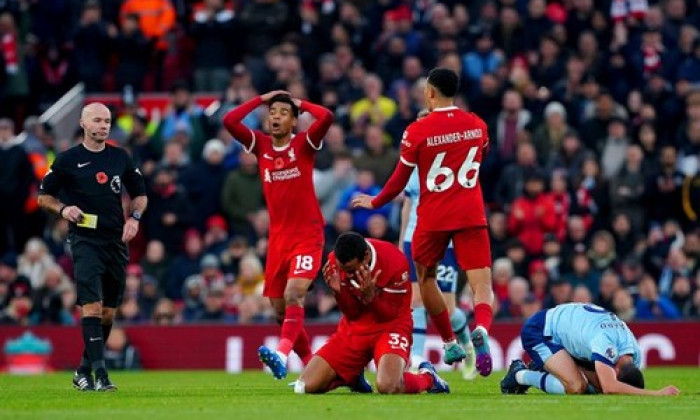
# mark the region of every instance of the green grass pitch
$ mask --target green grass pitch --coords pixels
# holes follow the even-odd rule
[[[71,374],[64,372],[43,376],[18,376],[0,375],[0,419],[101,419],[130,420],[144,418],[151,420],[184,418],[201,420],[220,419],[282,420],[301,419],[368,419],[391,420],[414,419],[506,419],[584,419],[588,420],[625,419],[691,420],[700,418],[700,368],[656,368],[646,370],[646,382],[652,389],[671,383],[682,389],[679,397],[579,396],[551,396],[532,389],[528,395],[501,395],[498,386],[502,373],[497,371],[488,378],[465,383],[456,372],[444,374],[452,389],[451,395],[405,395],[389,396],[352,394],[343,389],[324,395],[295,395],[286,384],[297,377],[291,374],[286,381],[275,381],[267,374],[256,371],[233,376],[222,372],[115,372],[110,376],[120,389],[115,393],[81,393],[70,388]]]

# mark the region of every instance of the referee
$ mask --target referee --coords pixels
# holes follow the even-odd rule
[[[116,309],[121,303],[125,286],[125,270],[128,259],[128,249],[126,243],[136,235],[141,217],[147,206],[147,199],[144,181],[141,173],[125,150],[106,144],[112,120],[110,110],[102,103],[93,103],[84,107],[81,114],[80,125],[84,131],[83,142],[59,154],[44,179],[40,188],[38,203],[42,208],[55,213],[70,222],[68,240],[71,246],[77,290],[78,305],[82,306],[82,324],[84,351],[80,365],[73,378],[73,386],[80,391],[116,391],[116,387],[109,379],[104,360],[104,345],[109,335]],[[123,186],[131,197],[130,216],[125,223],[121,199]]]

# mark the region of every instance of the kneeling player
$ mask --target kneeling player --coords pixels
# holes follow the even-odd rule
[[[523,326],[521,336],[523,347],[533,361],[528,369],[521,360],[513,360],[505,377],[501,382],[502,393],[524,393],[531,385],[551,394],[572,394],[595,393],[637,395],[677,395],[680,391],[672,385],[659,390],[645,390],[643,376],[640,370],[640,349],[634,336],[625,323],[615,315],[595,305],[571,303],[560,305],[552,309],[540,311],[527,320]]]
[[[364,367],[373,359],[377,366],[376,386],[380,393],[418,393],[425,391],[436,393],[449,393],[449,386],[437,374],[429,362],[422,363],[417,374],[406,372],[410,352],[412,328],[411,307],[411,285],[408,279],[408,262],[403,254],[389,242],[367,239],[353,232],[340,235],[323,270],[324,279],[332,290],[343,315],[336,332],[322,348],[315,354],[295,385],[295,393],[324,393],[341,386],[349,386],[353,389],[366,392],[371,391],[363,376]]]

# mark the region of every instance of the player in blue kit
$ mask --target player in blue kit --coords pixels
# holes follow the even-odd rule
[[[643,375],[639,369],[641,354],[637,341],[627,325],[615,315],[598,306],[587,304],[569,303],[547,310],[540,311],[526,321],[521,332],[522,345],[532,360],[528,369],[521,360],[513,360],[505,377],[501,382],[502,393],[524,393],[531,385],[551,394],[572,394],[595,393],[637,395],[676,395],[680,392],[675,386],[667,386],[659,390],[645,390]]]
[[[404,190],[405,197],[401,218],[402,223],[400,243],[407,258],[410,262],[410,277],[413,287],[412,315],[414,324],[413,331],[413,344],[411,352],[411,366],[417,366],[425,360],[424,354],[426,337],[427,321],[427,312],[423,306],[412,256],[411,243],[417,220],[417,210],[419,199],[420,185],[418,170],[415,168]],[[476,377],[475,352],[469,333],[466,314],[456,304],[456,295],[459,269],[452,244],[451,242],[444,257],[439,263],[437,269],[437,283],[445,298],[450,316],[452,327],[459,343],[467,354],[462,364],[463,379],[471,380]]]

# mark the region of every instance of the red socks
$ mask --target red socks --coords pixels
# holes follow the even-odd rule
[[[484,303],[480,303],[474,306],[474,312],[475,322],[476,326],[483,326],[489,332],[493,319],[493,310],[490,304]]]
[[[430,374],[426,373],[419,373],[417,374],[409,372],[403,372],[404,392],[406,394],[413,394],[422,392],[430,389],[434,386],[433,378]]]
[[[302,328],[295,342],[293,347],[293,351],[297,354],[302,361],[304,365],[307,365],[313,355],[311,350],[309,337],[305,329]]]
[[[304,308],[299,306],[287,306],[285,314],[285,318],[282,325],[280,337],[280,341],[276,350],[288,356],[303,329],[304,317]],[[308,342],[308,335],[307,337],[307,344]]]
[[[431,315],[430,317],[433,323],[437,329],[442,338],[443,342],[448,342],[456,339],[452,327],[449,314],[447,308],[444,311],[436,315]]]

